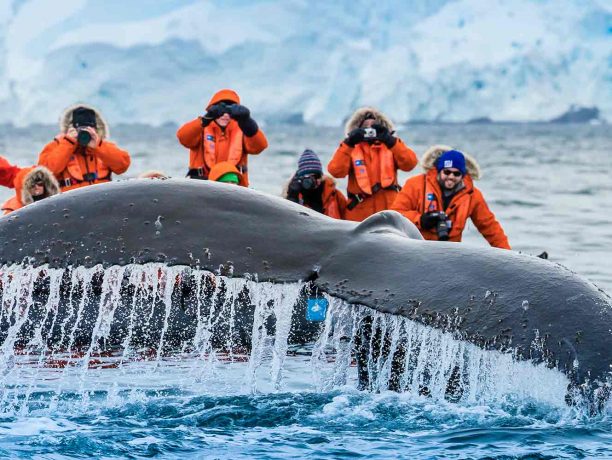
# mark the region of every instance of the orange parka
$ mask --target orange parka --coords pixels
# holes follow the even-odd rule
[[[346,217],[346,211],[347,200],[343,193],[337,189],[335,180],[327,175],[323,175],[322,179],[323,189],[322,193],[323,213],[329,217],[344,220]],[[300,193],[299,200],[299,204],[309,208],[308,204],[304,202]],[[284,198],[288,198],[288,185],[283,192]]]
[[[128,153],[107,140],[109,133],[108,125],[101,115],[95,108],[81,104],[67,108],[60,120],[60,127],[61,133],[52,141],[45,146],[39,156],[39,164],[45,166],[54,173],[58,180],[62,191],[66,191],[86,186],[110,181],[112,173],[121,174],[127,170],[131,161]],[[92,109],[96,113],[97,131],[100,141],[96,147],[92,148],[79,146],[76,140],[66,135],[67,131],[71,126],[72,111],[78,107],[86,107]]]
[[[33,166],[20,169],[14,180],[15,195],[3,203],[2,210],[6,214],[21,208],[26,205],[31,204],[34,200],[30,190],[33,185],[38,182],[42,182],[45,188],[46,196],[51,196],[59,193],[59,185],[53,174],[46,168],[42,166]]]
[[[346,208],[346,220],[361,221],[375,213],[390,208],[395,199],[400,188],[397,183],[397,170],[410,171],[417,165],[418,161],[415,153],[398,138],[396,144],[390,149],[379,141],[372,144],[365,142],[359,143],[353,148],[343,142],[337,149],[328,165],[328,170],[332,176],[339,178],[349,176],[347,189],[348,195],[348,203],[360,201],[351,209]],[[393,131],[393,124],[379,111],[372,108],[366,107],[357,110],[347,123],[345,130],[347,134],[354,129],[361,127],[367,113],[372,113],[376,118],[376,123],[380,124]]]
[[[439,155],[452,148],[444,146],[435,146],[427,151],[423,157],[422,163],[427,172],[410,178],[406,182],[391,208],[398,211],[416,225],[425,239],[430,240],[438,240],[436,229],[421,229],[420,220],[423,213],[435,211],[444,211],[452,223],[449,233],[449,241],[460,242],[468,218],[472,219],[477,228],[491,246],[510,250],[508,240],[501,226],[489,208],[481,192],[473,184],[472,175],[478,178],[480,174],[479,166],[469,155],[465,155],[468,172],[463,178],[464,188],[457,192],[452,198],[446,209],[442,209],[442,191],[437,179],[438,173],[434,165]]]
[[[248,186],[248,154],[256,155],[260,153],[269,146],[266,137],[260,128],[252,137],[245,136],[235,120],[231,120],[227,126],[223,128],[213,121],[206,127],[202,127],[202,118],[198,117],[180,127],[177,133],[177,138],[182,145],[190,150],[190,157],[189,166],[190,170],[200,170],[203,178],[207,178],[212,167],[218,162],[229,161],[233,163],[241,173],[243,177],[240,185]],[[238,95],[234,91],[225,89],[218,92],[213,96],[207,105],[207,109],[218,102],[229,101],[239,104],[240,100]]]

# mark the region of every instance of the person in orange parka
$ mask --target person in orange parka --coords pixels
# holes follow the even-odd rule
[[[298,161],[298,169],[283,192],[284,198],[302,205],[336,219],[344,219],[346,215],[346,206],[347,204],[345,196],[336,188],[336,184],[333,178],[323,174],[323,170],[322,165],[316,153],[307,148],[301,155]]]
[[[60,191],[59,185],[52,172],[43,166],[33,166],[20,169],[14,180],[15,196],[6,201],[2,206],[2,211],[6,214],[21,208],[29,204],[59,193]]]
[[[423,156],[421,163],[426,173],[409,178],[390,209],[398,211],[415,224],[426,240],[447,240],[460,243],[468,217],[472,219],[477,228],[491,246],[510,250],[508,240],[501,226],[489,208],[481,192],[473,185],[473,181],[480,178],[480,168],[472,157],[449,147],[437,145],[430,148]],[[438,224],[442,219],[447,226],[442,225],[442,238],[439,234]]]
[[[98,110],[88,105],[78,104],[66,109],[60,119],[60,134],[51,142],[45,146],[39,156],[39,164],[45,166],[54,173],[58,180],[62,191],[66,191],[86,186],[110,181],[113,173],[122,174],[127,170],[130,164],[130,157],[128,153],[107,140],[110,134],[108,125]]]
[[[415,153],[400,139],[394,136],[394,127],[390,120],[378,110],[370,107],[364,107],[357,110],[348,121],[345,128],[347,136],[337,149],[328,165],[328,170],[333,177],[340,178],[349,176],[347,191],[348,199],[346,220],[361,221],[379,211],[389,209],[395,199],[400,188],[397,182],[397,168],[408,172],[415,167],[418,161]]]
[[[235,165],[241,174],[242,179],[240,185],[248,186],[248,154],[260,154],[268,145],[267,139],[256,123],[251,117],[249,109],[240,104],[240,99],[237,93],[230,89],[224,89],[215,93],[207,105],[205,115],[197,118],[183,125],[177,132],[177,136],[180,143],[190,150],[190,157],[188,177],[196,179],[208,179],[211,168],[217,163],[223,161],[228,161]]]
[[[0,156],[0,185],[6,187],[10,188],[14,188],[14,181],[21,168],[15,165],[11,165],[5,157]]]

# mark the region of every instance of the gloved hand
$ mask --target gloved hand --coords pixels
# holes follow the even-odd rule
[[[236,104],[231,106],[230,111],[230,116],[237,121],[241,121],[250,118],[250,110],[246,107],[242,105],[238,104]]]
[[[259,128],[256,122],[251,118],[249,109],[242,105],[236,104],[232,106],[229,113],[231,117],[236,120],[240,128],[245,136],[250,137],[254,136],[257,132]]]
[[[347,145],[351,147],[353,147],[357,144],[364,141],[364,136],[365,132],[363,128],[357,128],[349,132],[347,137],[346,138],[343,142]]]
[[[437,212],[428,212],[430,213],[425,213],[421,215],[420,221],[420,225],[422,229],[428,230],[434,228],[438,222],[440,218],[440,214]]]
[[[297,176],[294,176],[288,186],[287,199],[294,202],[299,202],[299,195],[302,190],[302,185],[300,181]]]
[[[202,122],[202,126],[204,127],[208,126],[211,122],[220,117],[225,113],[225,107],[220,104],[217,104],[210,106],[206,113],[203,117],[201,117]]]
[[[378,124],[372,124],[372,128],[376,130],[376,139],[385,144],[388,148],[392,148],[397,142],[397,138],[393,136],[391,132],[385,126]]]

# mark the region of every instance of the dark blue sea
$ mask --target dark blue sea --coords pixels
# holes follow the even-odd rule
[[[0,346],[0,458],[71,458],[344,458],[503,459],[612,458],[612,406],[610,402],[602,414],[590,417],[583,410],[566,406],[563,399],[564,380],[552,371],[510,363],[501,355],[485,363],[486,372],[478,392],[460,403],[409,393],[356,391],[355,366],[330,352],[331,339],[317,343],[312,348],[290,349],[281,361],[262,339],[260,355],[239,357],[208,354],[146,357],[133,355],[117,357],[46,356],[18,355]],[[609,172],[612,132],[607,125],[478,124],[472,125],[407,125],[397,132],[420,156],[430,144],[447,144],[470,153],[479,161],[484,174],[478,185],[506,232],[514,250],[536,255],[546,249],[553,263],[561,263],[612,294],[612,183]],[[279,195],[303,148],[312,148],[327,162],[342,137],[342,129],[265,125],[271,148],[249,162],[252,188]],[[177,178],[185,173],[189,153],[176,142],[175,127],[123,126],[113,128],[113,139],[132,154],[133,163],[125,178],[134,177],[145,170],[160,169]],[[53,126],[21,128],[0,127],[0,154],[23,166],[33,163],[43,145],[55,135]],[[471,225],[462,244],[483,246],[487,244]],[[434,333],[428,338],[433,348],[446,349],[452,344]],[[402,180],[421,171],[400,174]],[[0,199],[12,193],[3,189]]]

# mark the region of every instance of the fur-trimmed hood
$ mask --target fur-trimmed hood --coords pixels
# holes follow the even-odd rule
[[[426,171],[433,169],[439,157],[444,153],[451,150],[456,150],[452,147],[444,145],[435,145],[428,148],[421,158],[421,166]],[[475,159],[470,155],[461,150],[465,158],[467,172],[473,180],[479,180],[482,176],[481,170]]]
[[[72,119],[72,113],[76,108],[83,107],[94,111],[96,116],[96,130],[101,140],[110,138],[110,130],[108,124],[97,108],[87,104],[79,103],[72,105],[65,109],[60,118],[59,125],[61,133],[65,135],[71,125]]]
[[[354,129],[359,128],[365,119],[367,114],[371,113],[376,119],[375,123],[383,126],[387,128],[390,132],[394,132],[394,126],[390,119],[385,116],[382,112],[375,108],[366,106],[361,108],[357,109],[348,120],[345,126],[345,134],[347,134]]]
[[[21,187],[20,194],[21,201],[24,206],[33,202],[34,200],[30,192],[31,187],[38,182],[42,182],[45,188],[46,196],[47,197],[60,193],[60,187],[58,182],[52,172],[44,166],[38,166],[24,170],[23,180],[19,180],[19,186]]]

